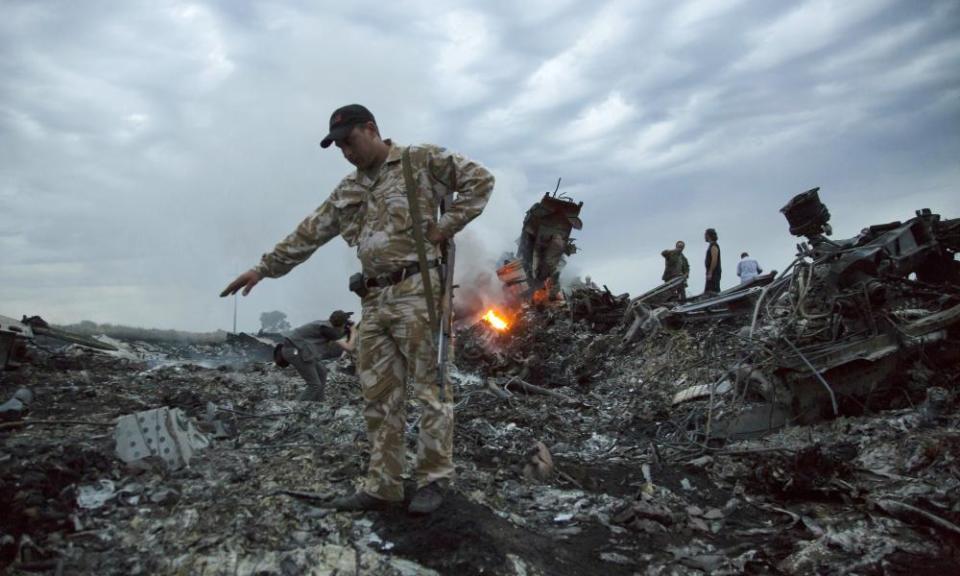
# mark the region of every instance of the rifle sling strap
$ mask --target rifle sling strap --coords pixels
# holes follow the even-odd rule
[[[402,166],[408,202],[413,224],[413,233],[416,245],[418,259],[427,307],[429,322],[434,335],[439,328],[431,280],[427,262],[425,241],[416,183],[414,177],[410,157],[410,151],[408,147],[403,150],[402,157]]]

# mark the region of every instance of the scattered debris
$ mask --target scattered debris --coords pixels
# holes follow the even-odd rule
[[[536,441],[528,452],[528,462],[524,468],[524,476],[531,479],[546,480],[550,478],[554,471],[554,462],[549,450],[542,442]]]
[[[625,294],[614,296],[605,285],[603,290],[587,287],[576,288],[570,291],[566,298],[571,318],[574,322],[584,321],[594,332],[605,333],[621,322],[629,301],[629,295]]]
[[[827,240],[825,208],[808,193],[785,209],[791,228],[807,235],[795,262],[767,281],[693,304],[623,296],[583,285],[564,302],[525,302],[498,310],[502,324],[481,320],[457,333],[451,380],[455,391],[457,483],[438,513],[412,519],[402,508],[376,513],[339,513],[313,506],[317,500],[351,489],[369,457],[357,380],[342,360],[330,360],[327,398],[321,403],[298,402],[300,379],[258,359],[262,342],[241,338],[208,343],[113,341],[116,353],[13,336],[30,360],[0,374],[0,399],[25,404],[0,425],[0,569],[14,575],[40,571],[89,574],[218,573],[501,574],[543,574],[856,573],[861,574],[952,573],[960,560],[957,544],[960,533],[960,290],[956,275],[957,223],[923,211],[907,222],[867,228],[853,240]],[[153,450],[162,434],[185,443],[173,467]],[[134,467],[114,456],[121,447],[142,451]],[[211,448],[191,458],[199,437]],[[420,423],[412,410],[406,423],[412,434]]]
[[[28,317],[24,316],[21,321],[0,315],[0,369],[14,369],[20,366],[26,359],[26,341],[32,340],[36,337],[44,337],[73,343],[100,350],[111,351],[117,351],[116,347],[104,342],[52,327],[39,316]]]
[[[661,306],[676,302],[679,294],[678,289],[686,284],[687,279],[682,276],[677,276],[650,290],[630,300],[629,308],[632,309],[640,305],[645,305],[649,307]]]
[[[78,488],[77,493],[77,506],[84,509],[96,509],[101,507],[109,500],[116,496],[114,482],[108,479],[103,479],[92,485],[83,485]]]
[[[189,464],[195,452],[208,446],[210,441],[197,430],[181,409],[162,407],[119,417],[115,431],[116,453],[119,458],[128,464],[138,462],[152,456],[159,458],[172,471]]]
[[[9,400],[0,405],[0,421],[16,419],[21,417],[33,400],[33,392],[27,388],[19,388],[12,396]]]

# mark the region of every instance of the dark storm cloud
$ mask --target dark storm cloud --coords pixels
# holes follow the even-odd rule
[[[248,267],[324,198],[349,167],[335,152],[317,147],[331,109],[358,100],[374,110],[386,135],[404,143],[434,141],[478,158],[497,172],[498,186],[488,211],[471,226],[462,261],[465,273],[487,268],[501,251],[512,248],[525,209],[562,176],[564,191],[585,202],[580,254],[571,259],[571,271],[589,274],[617,291],[642,292],[660,278],[660,250],[683,238],[696,265],[704,227],[717,227],[731,270],[735,255],[746,249],[770,269],[789,263],[793,242],[777,209],[795,193],[821,184],[839,234],[853,234],[864,224],[906,217],[924,205],[956,217],[960,150],[960,7],[954,2],[824,1],[785,4],[739,0],[580,3],[538,2],[476,2],[447,7],[424,1],[397,3],[268,3],[4,2],[0,42],[0,314],[43,313],[55,321],[97,320],[194,329],[227,328],[233,307],[214,295],[237,272]],[[343,285],[357,265],[350,249],[336,239],[283,281],[265,281],[241,306],[241,327],[252,328],[263,310],[285,309],[296,324],[336,307],[358,307]],[[695,265],[692,286],[699,287],[703,272]]]

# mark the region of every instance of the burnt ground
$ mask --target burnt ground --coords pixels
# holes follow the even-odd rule
[[[570,523],[524,518],[528,507],[538,508],[536,492],[554,486],[577,496],[626,496],[637,492],[638,471],[625,464],[587,466],[566,460],[557,462],[571,479],[531,483],[519,471],[523,456],[480,448],[461,470],[462,480],[437,513],[426,518],[410,516],[403,509],[371,514],[332,514],[305,501],[277,494],[277,489],[300,489],[325,494],[348,490],[362,468],[366,454],[357,400],[349,397],[355,383],[351,377],[335,374],[332,389],[338,400],[324,406],[269,398],[296,396],[300,383],[290,374],[260,365],[215,369],[187,365],[151,370],[140,364],[80,354],[72,364],[59,358],[3,376],[3,394],[28,386],[36,396],[24,422],[8,421],[0,428],[3,444],[0,528],[6,536],[1,558],[11,573],[55,572],[60,562],[69,573],[113,574],[198,572],[216,574],[244,570],[242,564],[229,561],[233,549],[257,556],[257,573],[283,573],[315,565],[310,559],[269,558],[269,551],[315,546],[331,539],[352,541],[351,552],[362,541],[377,560],[355,558],[352,566],[371,566],[369,574],[396,568],[382,558],[404,558],[443,574],[542,573],[546,574],[633,573],[638,566],[602,560],[602,556],[634,545],[632,533],[615,534],[606,519],[585,517]],[[139,470],[126,466],[115,457],[111,422],[123,414],[158,406],[178,407],[202,421],[209,401],[228,411],[218,417],[234,435],[214,443],[185,469],[171,472],[157,464]],[[77,488],[105,479],[114,480],[118,494],[99,509],[87,510],[77,507]],[[210,554],[218,549],[228,560],[211,561]],[[671,536],[657,537],[656,546],[671,542]],[[192,562],[176,556],[191,550]],[[544,507],[547,516],[563,510]],[[509,411],[499,406],[495,411],[506,417]]]
[[[458,481],[439,512],[426,518],[412,517],[401,509],[378,513],[334,513],[282,492],[301,489],[322,497],[351,490],[368,457],[355,377],[333,369],[325,403],[297,402],[301,384],[292,372],[255,362],[236,362],[216,368],[216,359],[238,356],[215,346],[190,351],[191,363],[156,363],[157,349],[134,343],[123,358],[70,348],[51,353],[36,349],[34,363],[0,375],[0,401],[27,387],[34,395],[25,412],[0,420],[0,568],[10,574],[546,574],[856,573],[860,574],[949,573],[958,562],[960,511],[960,441],[956,367],[932,374],[918,368],[907,374],[900,400],[869,411],[808,426],[793,426],[755,440],[706,444],[681,433],[696,417],[669,404],[677,389],[716,377],[710,364],[676,361],[706,348],[711,355],[726,352],[703,337],[681,332],[659,335],[635,349],[618,350],[609,338],[555,322],[549,328],[563,337],[565,360],[541,351],[542,363],[529,379],[570,399],[511,391],[507,398],[488,392],[488,384],[503,389],[511,374],[456,373]],[[163,406],[182,408],[212,440],[184,469],[169,472],[159,461],[131,467],[114,456],[113,422],[122,415]],[[102,507],[80,508],[77,492],[111,481]],[[536,441],[548,449],[553,464],[539,477],[528,471]],[[925,388],[935,383],[948,393],[934,411],[927,408]],[[414,409],[409,419],[410,449],[417,421]]]
[[[610,574],[631,574],[633,570],[624,566],[602,564],[595,557],[597,553],[611,547],[609,530],[599,525],[590,525],[574,539],[565,539],[561,542],[558,537],[539,533],[516,525],[494,513],[491,509],[470,501],[462,495],[453,492],[437,513],[428,517],[414,517],[401,510],[379,514],[373,525],[382,538],[393,544],[389,550],[444,574],[461,574],[465,575],[498,574],[508,572],[512,564],[511,557],[523,559],[525,563],[539,568],[549,574],[584,574],[602,570]]]

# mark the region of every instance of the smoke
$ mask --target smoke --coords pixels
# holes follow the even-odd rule
[[[455,275],[454,312],[456,320],[466,323],[472,323],[489,307],[502,307],[506,299],[502,284],[497,277],[496,271],[501,262],[501,255],[510,249],[505,243],[485,242],[485,237],[479,232],[469,228],[457,235],[457,257]]]

